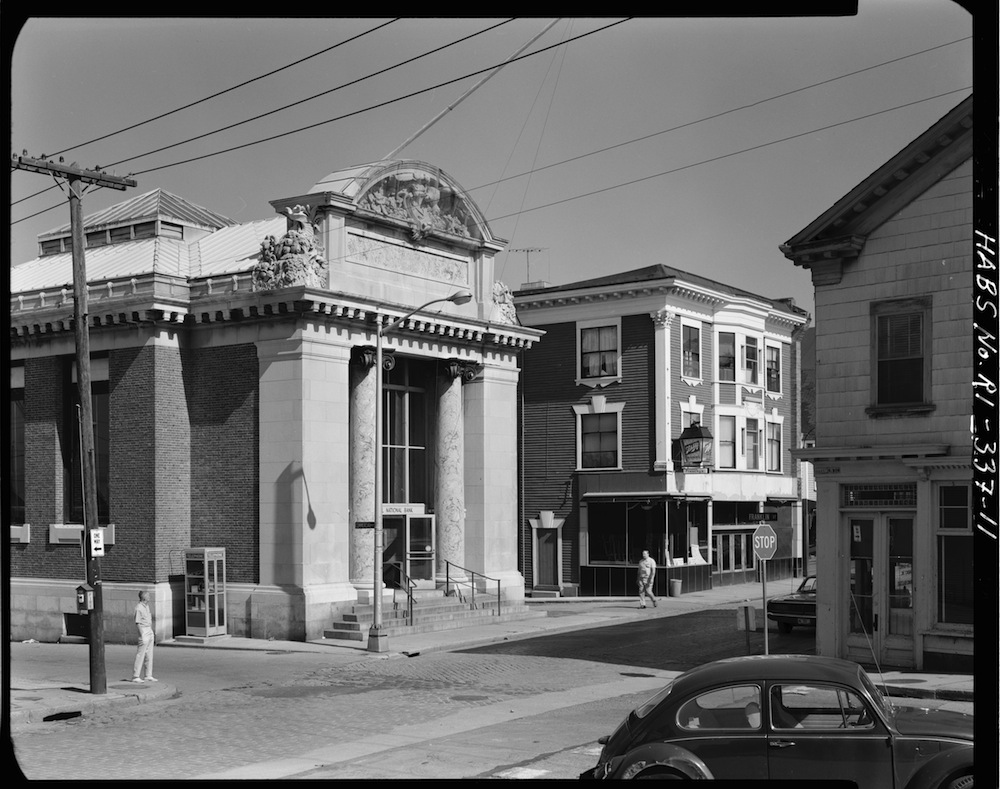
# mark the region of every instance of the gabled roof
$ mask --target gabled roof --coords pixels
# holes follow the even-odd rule
[[[84,222],[85,232],[112,227],[159,219],[209,230],[213,230],[238,224],[222,215],[193,203],[162,189],[156,189],[141,195],[136,196],[85,217]],[[69,223],[40,235],[39,240],[66,236],[72,231]]]
[[[864,180],[805,228],[779,247],[783,254],[797,265],[809,267],[811,263],[833,258],[852,258],[858,255],[868,235],[936,182],[972,156],[973,130],[973,97],[969,96]]]

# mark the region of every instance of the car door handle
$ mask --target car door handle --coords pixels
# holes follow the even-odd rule
[[[769,747],[774,748],[785,748],[790,747],[795,745],[795,742],[786,740],[770,740],[768,743]]]

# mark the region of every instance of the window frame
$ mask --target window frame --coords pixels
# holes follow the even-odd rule
[[[770,396],[775,397],[780,397],[782,393],[781,385],[782,373],[782,359],[783,345],[765,341],[764,350],[764,369],[765,389]],[[769,355],[772,351],[776,352],[776,364],[774,367],[775,372],[773,376]],[[772,378],[776,379],[776,388],[771,388]]]
[[[23,363],[12,362],[10,370],[10,411],[8,415],[10,434],[8,489],[9,499],[8,519],[12,525],[22,524],[26,523],[26,499],[25,466],[26,458],[25,427],[24,368]],[[21,501],[18,506],[14,501]]]
[[[764,470],[768,473],[781,473],[783,465],[783,422],[781,419],[769,418],[766,417],[764,431]],[[773,440],[770,433],[776,429],[777,431],[777,463],[775,468],[771,466]]]
[[[622,448],[622,413],[626,404],[622,402],[616,403],[608,403],[604,396],[598,395],[592,398],[591,402],[573,406],[576,424],[576,470],[580,472],[617,470],[621,471],[623,467]],[[614,415],[617,433],[616,444],[616,466],[583,466],[584,445],[583,416]]]
[[[703,380],[702,341],[702,326],[700,322],[681,318],[680,353],[680,363],[681,377],[689,382],[699,383]],[[690,331],[695,333],[695,345],[696,351],[694,365],[697,369],[693,373],[688,371],[687,365],[688,351],[688,341],[685,335]]]
[[[936,627],[941,628],[971,631],[974,626],[974,609],[969,621],[956,621],[944,618],[943,612],[947,602],[944,598],[945,567],[942,563],[944,559],[944,546],[947,541],[961,540],[968,541],[967,550],[974,554],[972,519],[973,482],[955,480],[938,483],[935,487],[935,539],[934,543],[935,557],[935,603],[934,614]],[[942,503],[942,491],[953,488],[965,488],[965,504],[961,506]],[[960,526],[944,525],[944,513],[964,510],[964,525]],[[968,594],[974,600],[974,586]],[[971,585],[972,573],[965,576]]]
[[[759,342],[759,337],[755,335],[743,335],[742,371],[744,380],[740,382],[754,386],[760,386],[761,346]],[[752,347],[754,351],[753,358],[751,361],[750,351]]]
[[[621,316],[578,321],[575,325],[576,351],[576,384],[594,387],[602,387],[622,380],[622,339]],[[616,340],[615,357],[615,372],[609,375],[585,376],[583,362],[583,331],[601,328],[614,328]]]
[[[737,335],[736,331],[717,331],[717,377],[718,381],[728,383],[736,383],[737,358],[738,354]],[[723,355],[723,338],[732,337],[732,355]],[[731,371],[731,377],[727,377],[722,374],[724,370],[728,372]],[[724,358],[729,363],[724,368],[723,363]]]
[[[874,302],[870,304],[870,405],[865,411],[871,416],[890,415],[923,414],[935,408],[930,398],[932,382],[932,298],[923,297]],[[881,320],[889,316],[899,316],[919,314],[921,321],[919,336],[921,345],[920,354],[921,366],[920,377],[922,390],[919,399],[907,401],[884,402],[882,390],[880,369],[883,361],[893,361],[880,359],[881,335],[879,329]]]

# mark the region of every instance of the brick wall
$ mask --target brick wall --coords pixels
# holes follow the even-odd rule
[[[222,547],[226,549],[228,582],[253,583],[259,581],[258,556],[258,454],[258,384],[259,374],[256,346],[248,344],[186,351],[184,380],[190,417],[190,460],[191,476],[190,499],[191,547]]]
[[[25,521],[31,525],[31,542],[27,544],[11,544],[9,564],[11,576],[38,578],[82,578],[86,571],[78,546],[48,545],[48,524],[63,522],[64,473],[63,448],[70,441],[64,425],[66,416],[69,356],[27,358],[24,365],[25,455]]]

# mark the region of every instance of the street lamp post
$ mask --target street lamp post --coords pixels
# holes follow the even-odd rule
[[[373,622],[369,631],[368,650],[375,652],[385,652],[388,647],[386,635],[383,631],[382,616],[383,541],[382,514],[382,472],[383,463],[382,459],[383,405],[382,399],[383,377],[383,336],[394,330],[410,317],[436,303],[447,302],[461,305],[469,302],[472,298],[471,293],[463,290],[446,297],[431,300],[383,327],[379,319],[376,331],[376,395],[377,399],[375,411],[375,470],[374,491],[375,503],[373,592],[374,596],[374,607]]]

